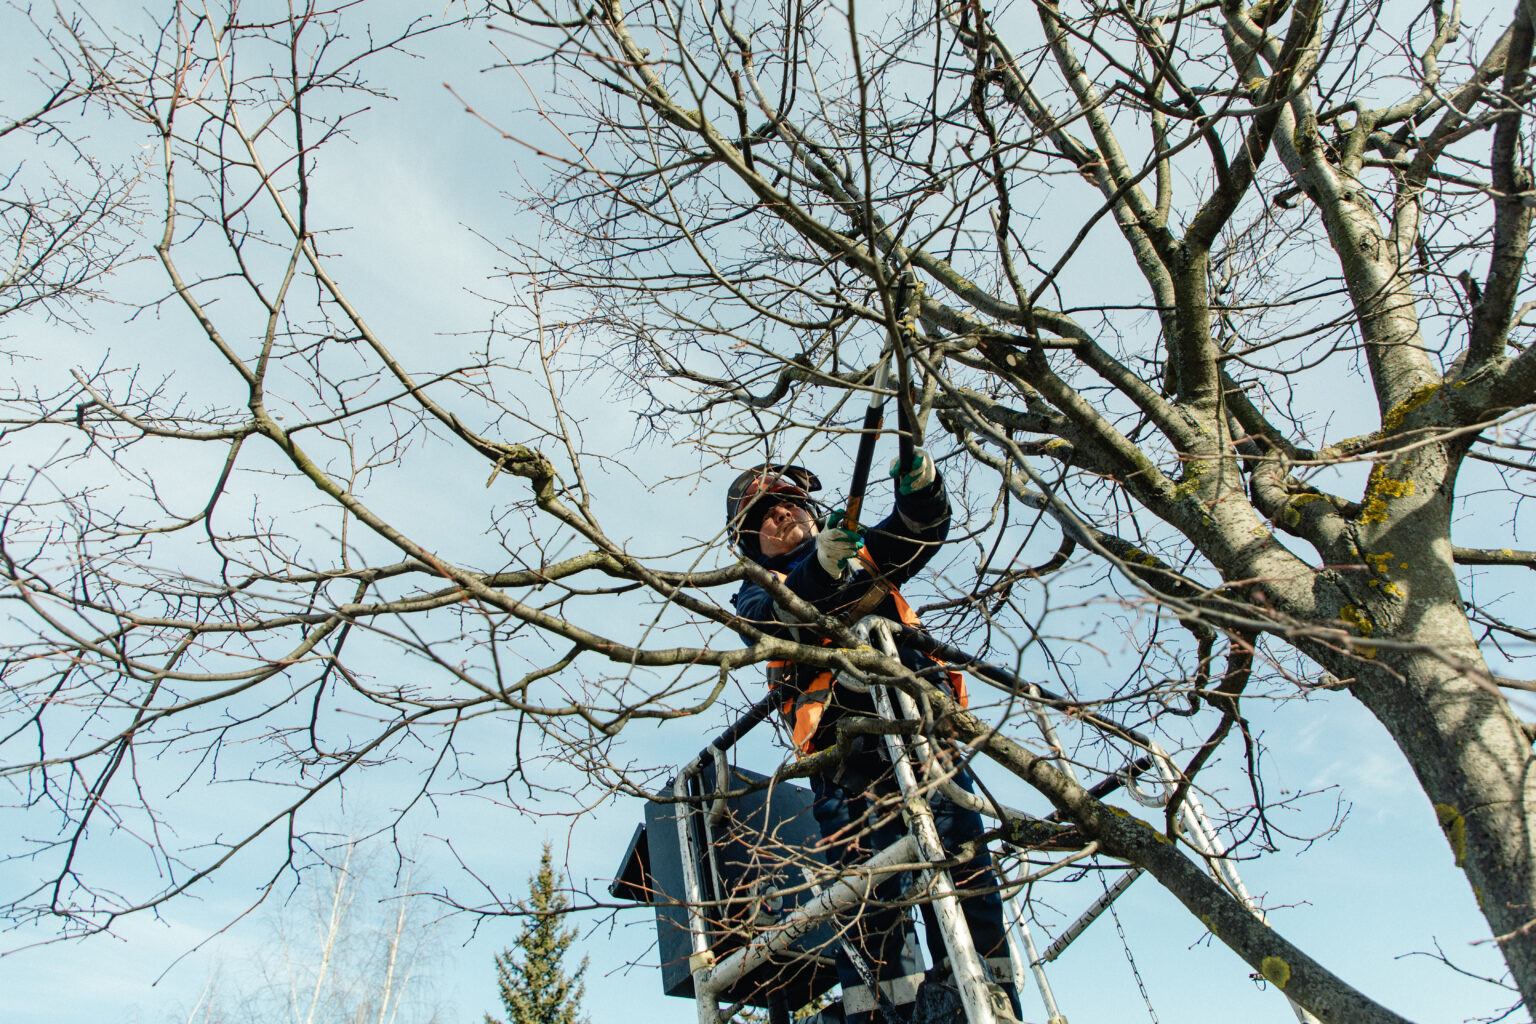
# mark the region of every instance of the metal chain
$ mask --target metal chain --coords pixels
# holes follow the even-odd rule
[[[1109,912],[1114,923],[1128,962],[1141,995],[1147,1008],[1151,1021],[1155,1024],[1161,1024],[1151,1001],[1142,977],[1139,971],[1122,925],[1114,906],[1110,903]],[[1108,887],[1104,880],[1103,872],[1099,872],[1099,877],[1107,895]]]

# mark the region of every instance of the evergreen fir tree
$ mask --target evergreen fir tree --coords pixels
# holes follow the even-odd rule
[[[589,963],[585,957],[574,972],[567,976],[563,959],[578,931],[562,928],[563,916],[569,909],[569,902],[559,890],[565,878],[552,867],[551,846],[545,842],[537,873],[530,878],[530,894],[522,907],[529,915],[513,946],[496,955],[499,995],[507,1016],[507,1024],[588,1024],[579,1007],[584,994],[583,976]],[[486,1014],[486,1024],[503,1024],[499,1019]]]

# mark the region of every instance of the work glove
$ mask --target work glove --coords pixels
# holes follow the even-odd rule
[[[898,494],[909,495],[930,486],[936,478],[936,469],[932,458],[921,448],[914,450],[910,465],[903,472],[900,457],[892,461],[889,475],[896,480]]]
[[[838,525],[844,520],[844,512],[839,510],[832,513],[825,528],[818,533],[816,539],[816,553],[821,565],[831,577],[840,577],[850,561],[864,545],[865,540],[862,531],[845,528]]]

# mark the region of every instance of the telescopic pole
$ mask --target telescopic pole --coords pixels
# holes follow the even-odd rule
[[[842,526],[848,529],[858,529],[875,447],[882,427],[886,393],[889,388],[892,362],[896,362],[898,375],[898,465],[900,472],[911,468],[914,455],[914,424],[908,408],[910,401],[910,383],[907,365],[902,348],[900,320],[905,315],[909,295],[913,286],[909,272],[900,278],[894,311],[896,322],[889,327],[889,342],[876,369],[869,406],[865,414]]]
[[[898,470],[903,473],[912,468],[915,446],[921,441],[916,435],[916,421],[911,408],[912,390],[909,368],[904,349],[903,322],[916,284],[909,266],[899,277],[894,314],[894,323],[890,329],[890,348],[897,367],[898,447]]]
[[[889,379],[892,351],[888,348],[882,356],[875,373],[869,406],[866,411],[855,461],[842,528],[857,530],[868,484],[869,474],[875,446],[883,423],[883,411]]]

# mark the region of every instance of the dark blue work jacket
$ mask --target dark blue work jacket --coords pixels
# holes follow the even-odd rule
[[[877,575],[896,589],[916,575],[934,555],[949,533],[950,505],[941,477],[928,487],[909,495],[897,495],[896,507],[886,519],[867,531],[865,549],[876,570],[861,560],[839,578],[828,574],[815,554],[814,537],[787,554],[772,558],[759,555],[753,560],[782,577],[788,589],[827,615],[847,614],[876,584]],[[770,683],[784,698],[784,710],[803,752],[822,748],[835,737],[835,722],[845,714],[873,714],[872,698],[841,687],[832,687],[824,669],[793,663],[770,665]],[[818,642],[812,631],[801,628],[789,612],[780,608],[766,588],[748,579],[731,599],[736,612],[768,635],[808,643]],[[913,648],[899,648],[902,662],[912,669],[932,668],[935,663]],[[896,599],[887,593],[869,612],[900,621]],[[797,718],[796,711],[802,712],[814,701],[814,716]]]

